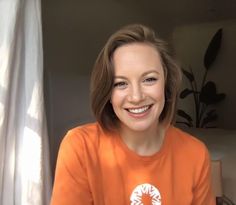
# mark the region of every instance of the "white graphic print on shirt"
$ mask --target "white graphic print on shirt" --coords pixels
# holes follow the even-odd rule
[[[152,205],[161,205],[161,196],[159,190],[154,186],[150,184],[146,183],[144,184],[143,184],[136,186],[132,193],[130,197],[130,201],[131,201],[130,205],[143,205],[142,201],[142,197],[145,195],[148,195],[151,199],[151,201]]]

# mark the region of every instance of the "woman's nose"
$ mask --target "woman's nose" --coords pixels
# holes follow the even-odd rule
[[[131,88],[129,93],[128,100],[132,103],[138,103],[144,99],[144,93],[141,87],[142,86],[137,85],[136,86],[132,86],[132,88]]]

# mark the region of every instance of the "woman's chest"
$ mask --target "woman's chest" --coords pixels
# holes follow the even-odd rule
[[[114,204],[112,205],[128,204],[133,205],[140,204],[173,205],[190,205],[193,197],[192,192],[193,183],[191,174],[174,163],[168,156],[157,159],[153,162],[141,162],[137,160],[129,158],[121,153],[118,156],[112,152],[108,154],[100,155],[99,166],[100,172],[100,176],[97,176],[97,183],[100,183],[102,188],[101,193],[104,197],[105,204],[107,205]]]

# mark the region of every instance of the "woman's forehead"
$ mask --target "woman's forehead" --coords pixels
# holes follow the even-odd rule
[[[121,73],[126,73],[126,72],[131,70],[135,71],[136,70],[140,70],[143,72],[147,72],[150,70],[155,70],[159,72],[162,72],[162,64],[159,53],[157,51],[154,47],[148,44],[142,43],[134,43],[130,44],[124,45],[118,48],[117,49],[114,53],[113,60],[114,66],[114,70],[116,74]]]

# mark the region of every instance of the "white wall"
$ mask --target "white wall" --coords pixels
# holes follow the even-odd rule
[[[236,34],[236,21],[223,21],[225,22],[209,23],[190,25],[176,27],[173,33],[173,43],[176,50],[177,57],[180,63],[185,69],[191,66],[198,79],[202,79],[201,78],[204,72],[203,60],[205,51],[211,38],[219,28],[223,28],[223,32],[222,45],[219,53],[214,63],[210,69],[208,76],[208,80],[211,80],[215,82],[217,86],[218,92],[226,93],[226,99],[222,102],[217,105],[217,112],[219,116],[218,125],[219,128],[232,129],[236,129],[236,122],[235,118],[236,114],[236,110],[234,107],[236,104],[236,94],[235,90],[236,82],[235,78],[236,74],[236,63],[235,58],[236,42],[235,38]],[[186,109],[190,112],[193,112],[192,101],[192,96],[188,96],[189,99],[180,100],[180,107]],[[185,87],[187,82],[184,77],[184,82],[183,88]]]

